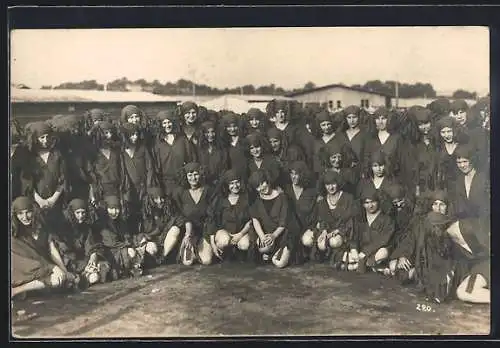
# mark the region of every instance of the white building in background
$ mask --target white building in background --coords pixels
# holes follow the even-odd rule
[[[339,84],[333,84],[301,92],[289,94],[287,96],[300,102],[304,105],[309,104],[318,104],[327,106],[331,110],[344,108],[350,105],[356,105],[365,108],[370,108],[383,106],[390,107],[392,100],[392,96],[376,92],[362,88],[355,88]]]

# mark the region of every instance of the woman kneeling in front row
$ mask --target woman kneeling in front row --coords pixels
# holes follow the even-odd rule
[[[256,200],[251,208],[251,215],[254,228],[258,237],[257,242],[257,247],[262,256],[263,261],[272,260],[272,263],[279,268],[287,267],[293,254],[297,250],[296,246],[298,241],[298,225],[289,209],[288,200],[283,192],[278,190],[273,186],[268,173],[262,170],[258,170],[251,175],[250,180],[251,185],[257,190],[258,194]]]

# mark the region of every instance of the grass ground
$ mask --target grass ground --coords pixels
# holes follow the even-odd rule
[[[49,338],[170,337],[249,335],[445,335],[450,334],[487,335],[490,329],[490,305],[473,305],[454,301],[443,304],[428,303],[412,287],[403,287],[396,281],[374,273],[360,274],[334,271],[326,265],[310,264],[278,270],[271,266],[259,266],[225,263],[212,266],[194,266],[168,265],[157,268],[141,278],[120,280],[112,283],[100,284],[80,293],[49,295],[34,295],[14,303],[12,323],[13,336],[21,338]],[[14,314],[20,310],[38,314],[34,318],[21,320]],[[427,311],[418,310],[424,304]]]

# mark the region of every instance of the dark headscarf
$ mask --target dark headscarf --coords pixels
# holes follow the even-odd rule
[[[20,196],[15,199],[12,204],[12,211],[15,213],[22,212],[20,211],[32,209],[34,205],[34,201],[30,198],[25,196]]]

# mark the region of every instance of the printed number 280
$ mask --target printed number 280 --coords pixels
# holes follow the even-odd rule
[[[429,312],[433,311],[432,310],[431,306],[424,304],[417,304],[416,309],[418,311]]]

